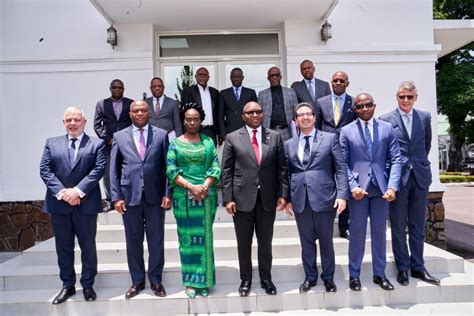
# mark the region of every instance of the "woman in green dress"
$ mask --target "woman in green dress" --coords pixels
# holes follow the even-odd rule
[[[209,291],[215,284],[215,273],[213,243],[213,224],[217,207],[217,195],[215,185],[220,177],[221,172],[214,143],[211,138],[199,133],[200,126],[205,114],[202,108],[194,103],[189,103],[180,108],[180,115],[184,125],[185,133],[171,142],[169,148],[167,156],[167,174],[173,189],[173,212],[176,218],[179,241],[179,248],[181,260],[182,280],[186,288],[185,292],[189,298],[194,298],[197,294],[208,296]]]

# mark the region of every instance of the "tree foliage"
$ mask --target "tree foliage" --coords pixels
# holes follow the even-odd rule
[[[185,88],[190,86],[194,84],[194,80],[193,69],[192,67],[188,65],[184,65],[181,72],[180,77],[181,78],[176,78],[176,82],[179,94],[180,95],[175,95],[176,100],[180,101],[180,98],[184,89]]]

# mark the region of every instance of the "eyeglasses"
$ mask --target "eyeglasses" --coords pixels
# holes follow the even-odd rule
[[[272,73],[274,74],[270,74],[267,76],[272,77],[279,77],[282,75],[279,73]]]
[[[409,100],[413,100],[415,96],[413,95],[398,95],[398,99],[403,100],[407,99]]]
[[[246,114],[247,116],[251,116],[258,115],[256,116],[263,114],[263,111],[261,110],[250,110],[252,111],[247,111],[243,113]]]
[[[310,112],[305,112],[303,113],[299,113],[295,115],[299,118],[308,117],[313,117],[314,113]]]
[[[109,88],[114,89],[123,89],[123,87],[121,86],[112,86]]]
[[[343,79],[335,79],[331,81],[336,84],[338,83],[343,84],[344,84],[347,82]]]
[[[357,104],[353,107],[357,110],[361,110],[365,108],[370,109],[374,107],[376,105],[373,103],[368,103],[364,104]]]

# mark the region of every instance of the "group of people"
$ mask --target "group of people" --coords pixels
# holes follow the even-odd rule
[[[176,219],[183,283],[187,297],[206,296],[216,283],[213,244],[213,224],[218,204],[216,184],[221,184],[224,207],[234,221],[241,283],[238,289],[240,296],[249,296],[252,284],[252,240],[255,232],[258,244],[258,270],[261,286],[269,296],[278,293],[271,276],[273,227],[277,210],[295,217],[300,239],[305,278],[298,289],[307,293],[318,281],[316,239],[319,243],[323,283],[327,292],[336,292],[333,223],[338,213],[339,236],[349,239],[349,288],[355,291],[361,291],[360,273],[365,249],[368,218],[370,223],[373,281],[386,291],[395,289],[385,275],[386,257],[386,222],[390,217],[393,251],[398,272],[397,281],[403,286],[409,285],[409,275],[435,285],[441,282],[425,270],[423,255],[425,211],[431,177],[428,155],[431,145],[431,119],[429,113],[412,108],[418,97],[415,84],[410,81],[401,82],[396,93],[398,109],[374,119],[376,105],[370,93],[360,93],[354,98],[346,93],[349,82],[348,75],[341,71],[334,73],[330,84],[314,77],[314,64],[306,59],[299,65],[303,79],[288,88],[281,86],[281,71],[275,66],[268,70],[269,87],[257,95],[254,90],[241,86],[244,78],[241,68],[234,68],[229,75],[233,86],[220,92],[207,85],[209,74],[206,68],[199,68],[195,76],[197,84],[184,89],[180,104],[164,95],[163,81],[157,77],[150,81],[151,98],[134,101],[123,96],[124,84],[117,78],[110,83],[111,97],[98,102],[94,119],[94,128],[100,139],[88,136],[84,131],[86,120],[84,113],[77,107],[66,108],[63,119],[67,135],[47,139],[39,170],[47,189],[44,208],[51,215],[63,288],[53,300],[53,304],[60,304],[75,294],[74,239],[76,235],[81,250],[82,270],[80,282],[86,302],[97,298],[93,287],[97,266],[96,244],[97,214],[103,210],[99,182],[103,176],[107,198],[123,219],[126,239],[127,259],[132,284],[124,296],[129,300],[144,289],[146,276],[143,243],[146,235],[149,255],[147,274],[152,291],[159,297],[167,296],[162,277],[164,262],[164,226],[166,210],[172,208]],[[223,145],[221,165],[218,160],[217,144]],[[176,136],[170,141],[170,131]]]

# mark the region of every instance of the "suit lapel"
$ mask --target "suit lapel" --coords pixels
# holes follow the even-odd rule
[[[326,112],[327,113],[323,116],[326,117],[329,119],[327,121],[331,123],[335,127],[334,115],[333,108],[332,99],[332,95],[330,95],[328,99],[328,106],[326,107],[322,107],[322,111]]]
[[[364,150],[366,154],[369,158],[371,158],[369,154],[367,145],[365,141],[365,135],[361,125],[360,120],[357,120],[357,123],[353,126],[356,126],[358,130],[359,134],[359,139],[360,145],[364,147]],[[357,131],[353,130],[354,134],[357,134]]]
[[[307,96],[307,98],[313,102],[314,102],[313,98],[312,98],[307,86],[307,84],[304,78],[301,82],[302,86],[303,86],[303,90]],[[316,94],[316,90],[315,88],[315,92]]]
[[[133,125],[128,128],[127,128],[125,133],[126,135],[126,139],[132,149],[140,160],[141,160],[140,155],[139,153],[133,137]]]
[[[270,133],[262,126],[262,130],[261,149],[261,159],[260,166],[263,164],[268,154],[269,147],[269,143],[271,139]]]
[[[240,133],[239,138],[244,149],[246,151],[250,158],[258,169],[258,165],[253,148],[250,139],[250,137],[245,126],[240,129],[239,135]]]
[[[85,133],[84,136],[83,136],[80,144],[79,145],[78,151],[75,159],[71,169],[72,169],[76,166],[78,162],[81,158],[84,153],[85,149],[88,145],[90,143],[90,139]]]
[[[293,153],[296,159],[301,167],[304,167],[301,160],[300,159],[298,154],[299,150],[299,143],[300,139],[299,136],[296,136],[292,138],[292,144],[291,146],[293,147],[294,151]]]
[[[323,139],[323,134],[317,131],[316,130],[316,134],[313,140],[313,144],[312,145],[310,159],[308,163],[308,167],[310,165],[317,153]]]
[[[202,102],[199,88],[197,84],[194,87],[194,91],[196,95],[196,103],[200,106],[202,107]]]
[[[153,129],[151,125],[148,125],[148,131],[146,147],[145,155],[144,159],[145,161],[150,151],[150,149],[153,143],[153,141],[156,135],[156,130]]]
[[[63,158],[64,156],[64,162],[65,160],[67,164],[70,169],[72,169],[71,162],[70,164],[69,149],[69,139],[67,133],[64,140],[64,142],[63,147],[65,148]]]
[[[347,113],[348,109],[350,109],[352,106],[352,98],[348,95],[346,93],[345,101],[341,110],[341,113],[339,121],[337,125],[339,126],[343,122],[344,118]]]
[[[413,110],[412,120],[412,124],[411,139],[416,139],[418,132],[420,132],[422,129],[422,123],[420,118],[419,115],[416,110]]]
[[[374,132],[373,139],[372,152],[372,156],[374,156],[374,154],[377,150],[379,143],[380,136],[382,135],[383,131],[381,130],[381,126],[378,121],[379,120],[374,119],[373,124],[373,134]]]
[[[395,110],[394,113],[394,119],[397,125],[400,129],[402,132],[404,137],[407,142],[410,142],[410,138],[403,122],[400,114],[398,110]],[[412,128],[412,137],[413,135],[413,126]],[[411,125],[414,126],[414,124]]]

